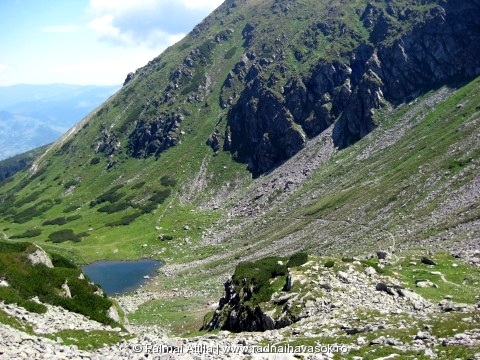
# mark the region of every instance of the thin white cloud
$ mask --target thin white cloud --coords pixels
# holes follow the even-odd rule
[[[128,49],[118,48],[110,52],[100,53],[97,58],[88,57],[67,63],[53,65],[45,69],[46,73],[51,74],[51,78],[62,78],[64,83],[83,84],[95,84],[108,85],[121,84],[125,79],[128,73],[144,65],[150,60],[159,55],[157,51],[143,48],[139,48],[134,51],[129,51]]]
[[[165,1],[151,0],[121,1],[123,0],[90,0],[89,8],[89,12],[94,15],[109,13],[109,14],[118,15],[116,16],[140,9],[145,10],[154,10],[158,3],[166,2]]]
[[[103,15],[92,20],[88,25],[92,29],[96,32],[101,39],[112,41],[114,43],[126,46],[132,45],[133,39],[126,33],[121,33],[123,32],[112,24],[114,19],[113,15]]]
[[[58,25],[46,26],[41,28],[41,31],[47,33],[70,33],[78,30],[79,28],[78,26],[74,25],[70,25],[66,24],[68,25]]]
[[[213,10],[213,9],[217,7],[223,3],[223,0],[184,0],[180,1],[188,8],[191,9],[199,9],[204,8]]]
[[[87,11],[91,18],[89,27],[95,31],[101,40],[128,47],[139,46],[155,49],[164,48],[181,38],[189,31],[205,16],[222,2],[221,0],[180,0],[176,1],[166,0],[138,0],[134,1],[106,0],[91,0]]]

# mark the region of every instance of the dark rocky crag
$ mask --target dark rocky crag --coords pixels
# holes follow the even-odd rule
[[[291,302],[297,294],[287,292],[274,301],[278,305],[283,306],[283,311],[276,315],[274,311],[267,311],[264,304],[251,305],[253,291],[248,289],[240,291],[236,291],[232,280],[228,280],[225,284],[225,295],[220,299],[218,308],[215,312],[212,319],[208,319],[208,323],[203,326],[204,330],[213,330],[219,328],[235,332],[250,331],[264,331],[282,328],[290,325],[298,321],[306,315],[293,312],[291,306]]]
[[[277,49],[278,56],[269,58],[257,57],[254,50],[255,27],[249,24],[243,33],[247,49],[246,54],[236,65],[227,78],[222,88],[221,106],[229,108],[223,149],[232,152],[239,161],[249,162],[249,168],[255,175],[267,172],[302,149],[307,139],[316,136],[333,124],[333,140],[337,147],[344,148],[365,136],[375,128],[374,111],[386,104],[396,105],[412,99],[421,93],[443,84],[454,84],[473,78],[480,73],[480,1],[448,1],[428,2],[429,8],[421,16],[409,6],[399,5],[393,1],[383,5],[373,1],[357,14],[369,38],[331,60],[323,58],[306,73],[290,77],[279,92],[274,89],[281,75],[289,72],[283,48]],[[325,35],[332,31],[328,21],[316,24],[316,30]],[[341,34],[332,41],[340,41]],[[348,25],[344,24],[343,34]]]

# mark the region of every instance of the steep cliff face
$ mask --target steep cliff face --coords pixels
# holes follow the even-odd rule
[[[363,137],[375,128],[374,111],[388,103],[395,105],[408,101],[423,92],[445,83],[455,84],[480,74],[480,1],[451,1],[409,2],[391,1],[385,2],[369,2],[364,9],[356,8],[356,19],[361,25],[361,29],[352,29],[353,25],[340,18],[313,23],[302,35],[303,42],[310,47],[309,51],[327,38],[327,47],[333,47],[335,42],[343,42],[346,35],[353,35],[348,48],[333,55],[327,51],[306,71],[299,73],[293,68],[300,65],[288,60],[288,47],[279,43],[274,50],[275,54],[266,58],[257,56],[258,46],[253,40],[262,36],[260,30],[250,24],[243,33],[248,52],[236,65],[223,85],[221,103],[224,107],[231,106],[228,112],[224,149],[232,152],[238,160],[248,162],[251,170],[256,174],[268,171],[300,150],[308,139],[318,135],[334,123],[333,140],[337,147],[344,148]],[[305,60],[301,52],[294,50],[296,62],[301,63]],[[334,13],[335,7],[332,3],[329,10]]]
[[[305,136],[300,128],[295,126],[294,118],[290,111],[284,106],[282,97],[272,91],[259,80],[255,79],[242,94],[236,104],[229,113],[229,127],[227,131],[232,135],[228,136],[224,147],[233,152],[237,153],[238,159],[250,162],[249,167],[255,173],[264,172],[274,167],[278,162],[289,158],[299,151],[305,144]]]

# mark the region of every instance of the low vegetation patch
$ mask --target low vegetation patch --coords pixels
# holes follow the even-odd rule
[[[100,158],[96,157],[95,157],[90,160],[90,164],[93,165],[98,164],[100,162]]]
[[[106,225],[111,227],[118,226],[123,226],[128,225],[134,221],[137,218],[144,214],[141,212],[137,212],[132,214],[124,216],[120,219],[116,221],[110,222],[109,221]]]
[[[45,199],[40,201],[34,205],[23,210],[13,215],[13,222],[21,224],[25,223],[31,220],[36,217],[40,216],[55,205],[55,201]]]
[[[123,202],[107,204],[99,208],[97,211],[107,213],[109,214],[119,212],[125,210],[129,207],[131,206],[130,203],[121,201]]]
[[[90,331],[80,330],[62,330],[49,336],[53,341],[60,337],[63,341],[63,344],[68,345],[74,345],[83,350],[94,350],[109,345],[113,345],[118,343],[121,341],[132,337],[133,336],[122,337],[118,332],[97,330]]]
[[[164,176],[160,179],[160,181],[161,185],[167,187],[172,187],[176,186],[177,182],[175,179],[168,175]]]
[[[159,204],[163,203],[170,195],[171,194],[171,190],[169,189],[164,189],[162,190],[158,190],[154,192],[154,196],[153,194],[149,199],[152,203]]]
[[[31,299],[37,297],[43,303],[61,306],[68,310],[82,314],[102,323],[116,326],[117,324],[107,316],[107,311],[113,304],[107,297],[95,294],[99,287],[89,282],[88,278],[81,276],[81,270],[67,259],[57,254],[48,254],[54,267],[50,268],[41,263],[33,265],[27,255],[39,250],[37,246],[30,243],[24,242],[13,243],[0,241],[0,278],[8,282],[9,286],[0,287],[0,300],[9,303],[16,303],[30,311],[41,313],[46,311],[45,305],[36,302]],[[66,297],[62,290],[63,284],[67,284],[71,293],[71,297]]]
[[[236,292],[249,292],[251,295],[246,297],[253,305],[270,300],[271,296],[275,291],[271,285],[271,279],[278,277],[284,277],[287,273],[287,267],[282,263],[287,259],[280,257],[269,257],[253,262],[243,262],[238,264],[232,277],[232,279]]]
[[[10,236],[11,239],[26,238],[30,238],[35,237],[41,235],[42,231],[39,229],[29,229],[24,232],[19,234],[18,234]]]
[[[144,188],[143,187],[146,183],[145,181],[141,181],[133,185],[132,185],[131,189],[133,190],[138,189]]]
[[[75,234],[73,230],[71,229],[61,229],[63,230],[56,231],[52,233],[48,236],[49,240],[53,242],[54,243],[59,243],[63,242],[68,241],[78,242],[82,240],[83,236],[84,237],[89,235],[86,233]]]
[[[74,211],[78,209],[80,207],[76,205],[71,205],[69,206],[63,210],[63,213],[69,213]]]
[[[110,203],[114,203],[121,199],[121,198],[125,195],[118,191],[123,188],[123,185],[116,185],[111,188],[96,198],[96,204],[100,204],[104,202],[109,201]]]
[[[66,217],[59,217],[51,220],[47,220],[42,223],[43,226],[52,225],[63,225],[67,223],[81,218],[83,216],[76,214],[78,215],[74,215]]]

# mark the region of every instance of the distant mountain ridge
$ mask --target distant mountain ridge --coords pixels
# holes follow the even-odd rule
[[[52,84],[48,85],[16,85],[0,87],[0,160],[4,159],[55,141],[74,124],[79,121],[92,110],[103,102],[117,90],[120,86],[87,86],[60,84]]]

